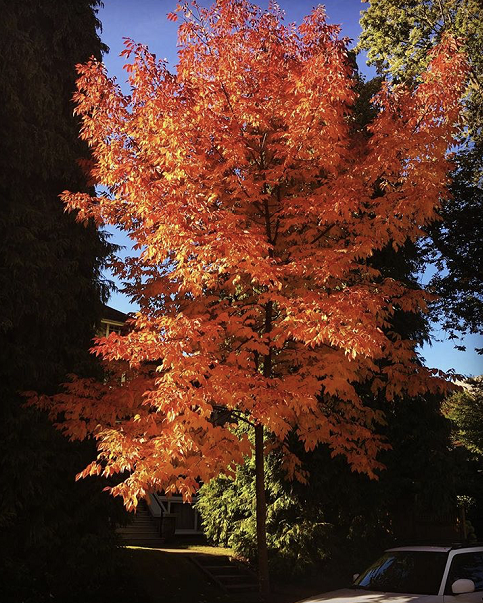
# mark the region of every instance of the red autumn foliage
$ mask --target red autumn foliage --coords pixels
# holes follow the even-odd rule
[[[395,248],[422,236],[425,225],[434,219],[448,182],[448,149],[453,143],[467,63],[449,37],[434,51],[428,72],[415,90],[387,84],[375,100],[379,110],[367,137],[353,132],[351,117],[355,97],[353,76],[345,43],[338,38],[340,28],[327,24],[322,8],[315,9],[299,27],[285,25],[276,6],[264,12],[244,0],[224,0],[209,9],[183,4],[185,18],[179,28],[179,63],[174,74],[143,46],[128,40],[124,52],[132,92],[126,96],[95,59],[78,67],[77,113],[82,119],[82,138],[90,144],[94,160],[91,176],[110,193],[93,198],[85,194],[64,192],[63,199],[80,220],[94,219],[98,224],[113,224],[130,234],[140,256],[116,261],[115,269],[140,307],[127,334],[98,339],[94,350],[110,369],[105,383],[73,379],[58,396],[35,398],[70,438],[96,437],[99,457],[79,475],[126,473],[126,479],[111,490],[131,508],[150,490],[180,491],[188,500],[200,482],[233,470],[252,449],[249,440],[229,427],[242,419],[262,426],[276,443],[295,432],[308,451],[322,442],[346,457],[353,469],[375,475],[377,451],[386,445],[372,430],[383,415],[365,405],[357,387],[369,383],[375,396],[384,391],[386,399],[444,389],[444,378],[419,365],[412,343],[390,331],[394,310],[424,311],[426,295],[382,275],[367,262],[374,252],[392,244]],[[296,459],[285,448],[288,473],[304,479]],[[227,423],[215,420],[223,412]]]

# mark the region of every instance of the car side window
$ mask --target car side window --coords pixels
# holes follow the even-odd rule
[[[483,591],[483,552],[471,552],[458,554],[453,557],[446,584],[445,593],[449,595],[452,594],[451,586],[457,579],[468,579],[474,582],[476,591]]]

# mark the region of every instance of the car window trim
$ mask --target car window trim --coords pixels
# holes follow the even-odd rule
[[[448,584],[450,569],[452,565],[453,559],[457,556],[464,554],[479,553],[483,555],[483,550],[479,548],[467,548],[463,549],[459,549],[454,551],[451,551],[448,560],[445,570],[443,578],[442,591],[442,596],[456,596],[451,591],[451,586],[452,585]],[[483,593],[483,589],[475,590],[476,593]]]

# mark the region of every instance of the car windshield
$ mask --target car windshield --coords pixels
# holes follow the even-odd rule
[[[388,551],[355,581],[354,588],[360,588],[376,591],[412,594],[433,595],[438,594],[447,558],[447,552],[417,551]]]

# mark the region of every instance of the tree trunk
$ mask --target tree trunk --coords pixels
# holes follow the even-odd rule
[[[255,454],[256,476],[256,513],[257,533],[258,567],[259,591],[263,600],[267,600],[270,592],[268,565],[268,557],[266,535],[266,504],[265,491],[264,468],[264,437],[262,424],[255,427]]]
[[[264,436],[263,425],[260,424],[255,426],[255,454],[256,476],[256,511],[257,533],[258,567],[259,590],[262,601],[268,601],[270,594],[267,542],[266,535],[266,506],[265,487],[264,464]],[[265,306],[265,315],[264,334],[269,335],[272,329],[272,321],[273,303],[269,300]],[[269,204],[266,198],[264,202],[266,232],[269,243],[273,246],[272,230]],[[272,354],[270,344],[267,355],[265,355],[263,363],[263,375],[266,379],[270,379],[272,375]],[[273,258],[273,249],[269,249],[269,256]],[[261,164],[265,164],[263,155],[261,158]]]

